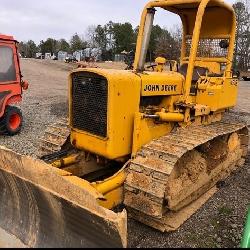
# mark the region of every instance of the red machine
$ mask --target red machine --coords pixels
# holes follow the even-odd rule
[[[18,42],[11,36],[1,35],[0,33],[0,134],[7,134],[12,136],[20,132],[22,125],[23,119],[21,111],[19,108],[12,106],[12,105],[22,101],[22,91],[28,89],[28,83],[22,80],[22,76],[20,68],[19,55],[17,46]]]

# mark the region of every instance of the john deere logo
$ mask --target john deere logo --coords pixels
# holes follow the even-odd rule
[[[144,92],[154,92],[158,91],[167,92],[176,92],[177,90],[177,85],[155,85],[149,84],[151,85],[146,85],[144,89]]]

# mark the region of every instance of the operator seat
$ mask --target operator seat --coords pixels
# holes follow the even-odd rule
[[[206,75],[209,71],[209,69],[205,67],[203,67],[195,66],[194,69],[192,80],[191,88],[190,93],[192,95],[196,95],[197,93],[197,83],[201,75],[202,76],[206,76]],[[186,78],[188,68],[188,64],[186,63],[184,64],[182,64],[179,69],[179,73],[180,73]]]
[[[207,72],[208,74],[209,69],[205,67],[203,67],[195,66],[194,69],[192,81],[197,82],[199,80],[200,76],[206,76]],[[188,68],[188,64],[186,63],[184,64],[182,64],[179,69],[179,73],[180,73],[185,77],[186,77]]]

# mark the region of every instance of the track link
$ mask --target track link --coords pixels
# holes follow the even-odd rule
[[[41,139],[40,137],[40,147],[37,154],[39,158],[45,155],[48,155],[61,151],[63,147],[67,142],[70,135],[70,128],[68,124],[68,120],[66,119],[62,119],[57,122],[47,127]]]
[[[239,165],[243,164],[247,155],[248,147],[248,130],[245,124],[223,122],[219,122],[206,126],[194,126],[184,129],[179,129],[168,135],[155,140],[143,147],[132,162],[129,168],[128,175],[125,185],[125,203],[132,217],[150,226],[163,231],[171,231],[176,229],[190,217],[192,213],[188,207],[194,212],[208,199],[206,193],[217,184],[216,183],[228,177],[233,170]],[[241,145],[239,146],[240,156],[236,155],[236,151],[230,153],[230,160],[226,159],[219,164],[214,159],[214,164],[218,165],[214,170],[212,165],[208,173],[204,171],[204,159],[198,151],[205,150],[199,147],[206,148],[214,142],[219,138],[226,138],[235,133],[237,133]],[[191,159],[196,165],[192,171],[185,169]],[[186,189],[179,192],[175,191],[182,188],[183,183],[189,183],[197,185],[186,186]],[[184,172],[185,182],[179,179],[180,172]],[[181,216],[183,221],[175,223],[175,220]],[[222,142],[216,142],[218,147],[223,147]],[[168,226],[168,217],[172,221]]]

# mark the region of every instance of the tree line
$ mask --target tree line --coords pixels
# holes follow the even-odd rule
[[[42,41],[37,45],[31,40],[19,44],[20,53],[25,57],[35,57],[36,52],[56,54],[59,51],[64,51],[70,53],[78,50],[82,50],[88,47],[95,48],[100,48],[102,51],[102,60],[112,60],[115,54],[119,54],[123,51],[135,51],[137,37],[139,29],[139,26],[133,28],[132,24],[128,22],[124,23],[116,23],[111,21],[104,25],[89,26],[85,37],[81,36],[77,33],[73,35],[69,41],[65,39],[56,40],[52,38],[48,38],[46,41]],[[245,0],[238,0],[233,6],[235,10],[237,19],[237,31],[235,53],[234,68],[245,70],[250,66],[250,18],[249,1]],[[181,28],[177,26],[173,27],[171,31],[158,25],[154,25],[152,31],[147,58],[150,62],[157,56],[163,56],[169,59],[178,60],[180,56],[180,52],[182,36]]]
[[[34,58],[38,52],[43,54],[48,53],[55,54],[59,52],[60,51],[64,51],[70,53],[72,53],[77,50],[81,50],[87,47],[87,42],[84,41],[78,34],[74,34],[69,42],[65,39],[61,38],[63,39],[57,40],[52,38],[48,38],[46,41],[42,40],[37,46],[36,43],[32,40],[28,40],[30,41],[26,42],[23,41],[19,43],[19,51],[23,57],[32,58]]]
[[[48,53],[55,54],[59,51],[64,51],[70,53],[90,47],[93,48],[100,48],[102,51],[102,60],[112,60],[115,54],[119,54],[124,51],[128,52],[132,50],[135,51],[137,38],[139,27],[133,28],[132,24],[128,22],[124,23],[115,23],[111,21],[108,24],[88,27],[86,38],[76,33],[71,37],[70,42],[65,39],[56,40],[52,38],[49,38],[45,41],[42,40],[37,46],[34,41],[30,40],[27,42],[20,42],[19,47],[20,54],[24,57],[31,58],[35,57],[36,53],[39,52],[43,54]],[[148,59],[153,59],[155,56],[160,54],[166,57],[175,59],[179,58],[179,49],[181,45],[181,34],[180,30],[177,26],[170,32],[165,28],[160,27],[159,25],[153,26],[151,37],[148,54]]]

